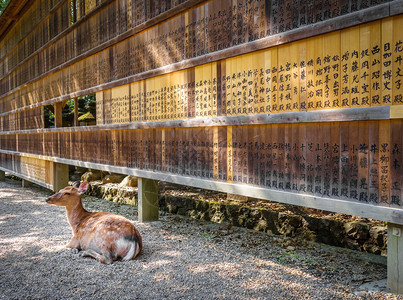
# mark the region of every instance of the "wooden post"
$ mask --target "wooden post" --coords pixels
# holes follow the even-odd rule
[[[55,127],[62,127],[62,111],[64,107],[63,102],[58,102],[60,103],[55,103],[54,106],[55,125]]]
[[[388,234],[387,267],[387,280],[388,290],[393,293],[398,294],[403,294],[403,225],[388,223]]]
[[[5,171],[0,170],[0,181],[5,181]]]
[[[68,185],[69,175],[69,169],[68,165],[53,162],[53,191],[57,192],[62,189]]]
[[[138,221],[143,222],[158,221],[158,207],[159,209],[158,200],[158,182],[155,180],[143,178],[138,178]]]
[[[22,187],[27,188],[32,187],[32,183],[30,181],[23,179],[22,180]]]
[[[74,121],[73,126],[79,126],[78,119],[78,98],[74,98]]]

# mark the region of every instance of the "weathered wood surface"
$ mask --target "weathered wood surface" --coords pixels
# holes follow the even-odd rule
[[[402,119],[391,120],[284,124],[228,126],[220,130],[217,126],[205,127],[171,128],[159,129],[101,130],[74,132],[52,132],[29,134],[2,135],[0,139],[2,166],[6,168],[18,154],[28,153],[47,156],[52,160],[84,161],[83,163],[99,164],[150,171],[158,171],[162,174],[171,174],[201,178],[213,181],[246,184],[269,189],[370,204],[401,209],[403,205],[402,185],[403,151],[402,137],[403,123]],[[224,142],[218,144],[220,134]],[[13,164],[18,167],[24,160],[19,163]]]
[[[244,44],[233,41],[227,45],[231,47],[222,47],[221,51],[215,51],[218,42],[216,36],[214,39],[216,44],[210,49],[199,52],[195,50],[189,58],[184,54],[180,57],[174,59],[178,61],[171,64],[167,61],[162,60],[158,63],[152,62],[155,66],[145,63],[142,67],[131,71],[123,78],[113,75],[104,82],[97,82],[97,89],[90,85],[72,88],[65,88],[64,96],[56,94],[47,99],[41,99],[39,102],[43,105],[87,94],[147,78],[198,65],[227,58],[233,56],[281,44],[319,34],[348,27],[357,24],[386,17],[390,14],[390,3],[378,5],[376,8],[369,8],[345,15],[339,12],[340,16],[334,15],[335,19],[331,18],[324,21],[317,21],[318,28],[303,26],[297,29],[287,30],[283,29],[284,33],[274,35],[266,33],[267,37],[259,35],[258,41],[250,35],[248,39],[249,42]],[[69,59],[68,65],[60,63],[56,70],[53,66],[51,71],[42,70],[39,74],[41,76],[45,76],[67,68],[74,63],[78,63],[86,57],[102,50],[97,48],[96,52],[89,52],[85,51],[82,55],[78,53],[65,53]],[[9,95],[18,91],[11,87],[2,92],[3,96]],[[179,14],[184,7],[178,5],[179,9],[174,13]],[[95,49],[96,45],[86,46],[83,48]],[[30,104],[23,106],[32,108],[38,104]],[[133,40],[136,45],[137,40],[141,41],[141,37]],[[124,44],[127,40],[117,40],[115,43],[122,41]],[[176,17],[179,21],[182,17],[181,14]],[[36,77],[28,80],[37,80],[41,77]],[[52,46],[56,47],[60,44],[56,42]],[[133,48],[133,54],[137,52],[137,48]],[[28,88],[27,81],[22,86]],[[118,47],[111,44],[107,47]],[[65,41],[70,45],[73,41]],[[397,0],[391,3],[396,3],[402,0]],[[240,38],[241,42],[247,40]],[[79,42],[76,47],[81,47]],[[40,65],[38,70],[42,69]],[[56,49],[54,53],[58,53]],[[87,31],[82,31],[83,34]],[[195,55],[195,58],[190,57]],[[324,13],[322,10],[322,17]]]
[[[114,130],[137,129],[174,128],[204,127],[223,126],[257,125],[270,124],[308,123],[313,122],[337,122],[375,120],[389,120],[395,107],[383,106],[378,107],[354,108],[316,111],[306,111],[283,113],[237,116],[232,116],[205,118],[196,118],[183,120],[163,121],[140,122],[120,124],[111,124],[87,126],[75,127],[65,127],[46,129],[37,129],[12,131],[0,132],[0,136],[4,135],[15,134],[45,133],[50,132],[75,132],[98,131]],[[394,115],[398,114],[395,111]]]

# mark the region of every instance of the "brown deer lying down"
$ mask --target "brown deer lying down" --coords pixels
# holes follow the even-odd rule
[[[80,253],[83,256],[90,256],[105,264],[110,264],[114,261],[120,259],[125,261],[133,259],[142,251],[142,239],[139,232],[127,218],[106,212],[88,212],[82,207],[81,196],[88,188],[88,183],[84,182],[80,186],[80,182],[76,182],[73,186],[68,186],[46,199],[46,203],[58,206],[66,206],[68,220],[72,228],[73,233],[73,237],[66,247],[84,251]]]

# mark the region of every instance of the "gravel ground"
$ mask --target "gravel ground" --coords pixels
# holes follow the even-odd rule
[[[135,207],[115,203],[87,196],[83,197],[84,206],[90,210],[112,211],[132,219],[142,234],[145,252],[137,259],[127,262],[116,262],[112,265],[103,265],[90,258],[83,258],[64,248],[72,235],[63,208],[47,205],[43,199],[51,193],[36,187],[29,189],[20,187],[20,183],[8,179],[0,184],[0,299],[235,299],[403,299],[382,291],[372,292],[360,287],[363,283],[386,278],[386,265],[360,260],[357,252],[294,240],[229,226],[208,223],[172,215],[162,215],[160,221],[143,224],[137,222],[137,212]]]

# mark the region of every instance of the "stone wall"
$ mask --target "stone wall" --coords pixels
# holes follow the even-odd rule
[[[219,223],[226,223],[230,226],[237,226],[285,236],[298,238],[361,251],[376,254],[386,255],[387,245],[387,230],[385,225],[374,225],[369,222],[359,221],[344,221],[326,218],[318,218],[307,215],[293,215],[268,209],[247,207],[240,205],[221,203],[176,196],[166,195],[164,191],[160,191],[159,200],[160,210],[166,212],[188,216],[192,218]],[[137,190],[120,188],[113,185],[90,184],[88,194],[113,201],[137,205]]]

